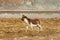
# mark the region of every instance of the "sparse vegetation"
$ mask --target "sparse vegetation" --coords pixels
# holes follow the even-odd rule
[[[0,38],[7,38],[8,36],[9,38],[13,38],[13,37],[22,37],[23,38],[24,36],[27,36],[32,39],[31,40],[36,40],[36,38],[34,39],[34,37],[38,36],[37,37],[44,37],[45,39],[48,40],[48,38],[47,37],[50,37],[50,34],[51,36],[54,36],[54,35],[57,36],[60,33],[59,27],[60,28],[60,19],[59,18],[50,18],[50,19],[49,18],[42,18],[40,20],[41,21],[41,24],[43,28],[43,31],[41,31],[39,32],[37,31],[37,28],[34,28],[34,31],[31,30],[31,28],[29,28],[28,32],[25,31],[26,30],[26,24],[23,21],[22,22],[20,18],[0,18]],[[29,40],[28,37],[27,40]],[[44,40],[44,39],[41,39],[41,40]],[[38,40],[40,40],[39,38]],[[21,39],[24,40],[24,39]],[[32,37],[32,38],[31,37]]]

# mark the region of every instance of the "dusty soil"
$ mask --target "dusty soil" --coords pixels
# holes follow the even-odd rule
[[[34,31],[33,29],[32,31],[30,27],[29,29],[26,33],[26,25],[22,20],[21,22],[20,18],[0,18],[0,40],[60,40],[60,19],[58,18],[49,18],[51,19],[47,18],[42,18],[40,19],[42,27],[43,27],[43,30],[38,32],[38,28],[36,27],[34,27]]]

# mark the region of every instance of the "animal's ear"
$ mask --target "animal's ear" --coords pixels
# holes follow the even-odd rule
[[[26,15],[21,15],[24,17]]]

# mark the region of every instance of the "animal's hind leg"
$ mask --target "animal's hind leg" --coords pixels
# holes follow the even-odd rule
[[[39,31],[42,31],[42,26],[38,24],[37,27],[38,25]]]
[[[40,30],[40,29],[39,25],[37,25],[38,29],[38,33]]]

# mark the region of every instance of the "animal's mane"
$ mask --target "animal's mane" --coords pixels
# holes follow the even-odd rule
[[[24,14],[23,17],[29,20],[31,19],[26,16]]]
[[[30,18],[26,17],[28,20],[32,20]]]

